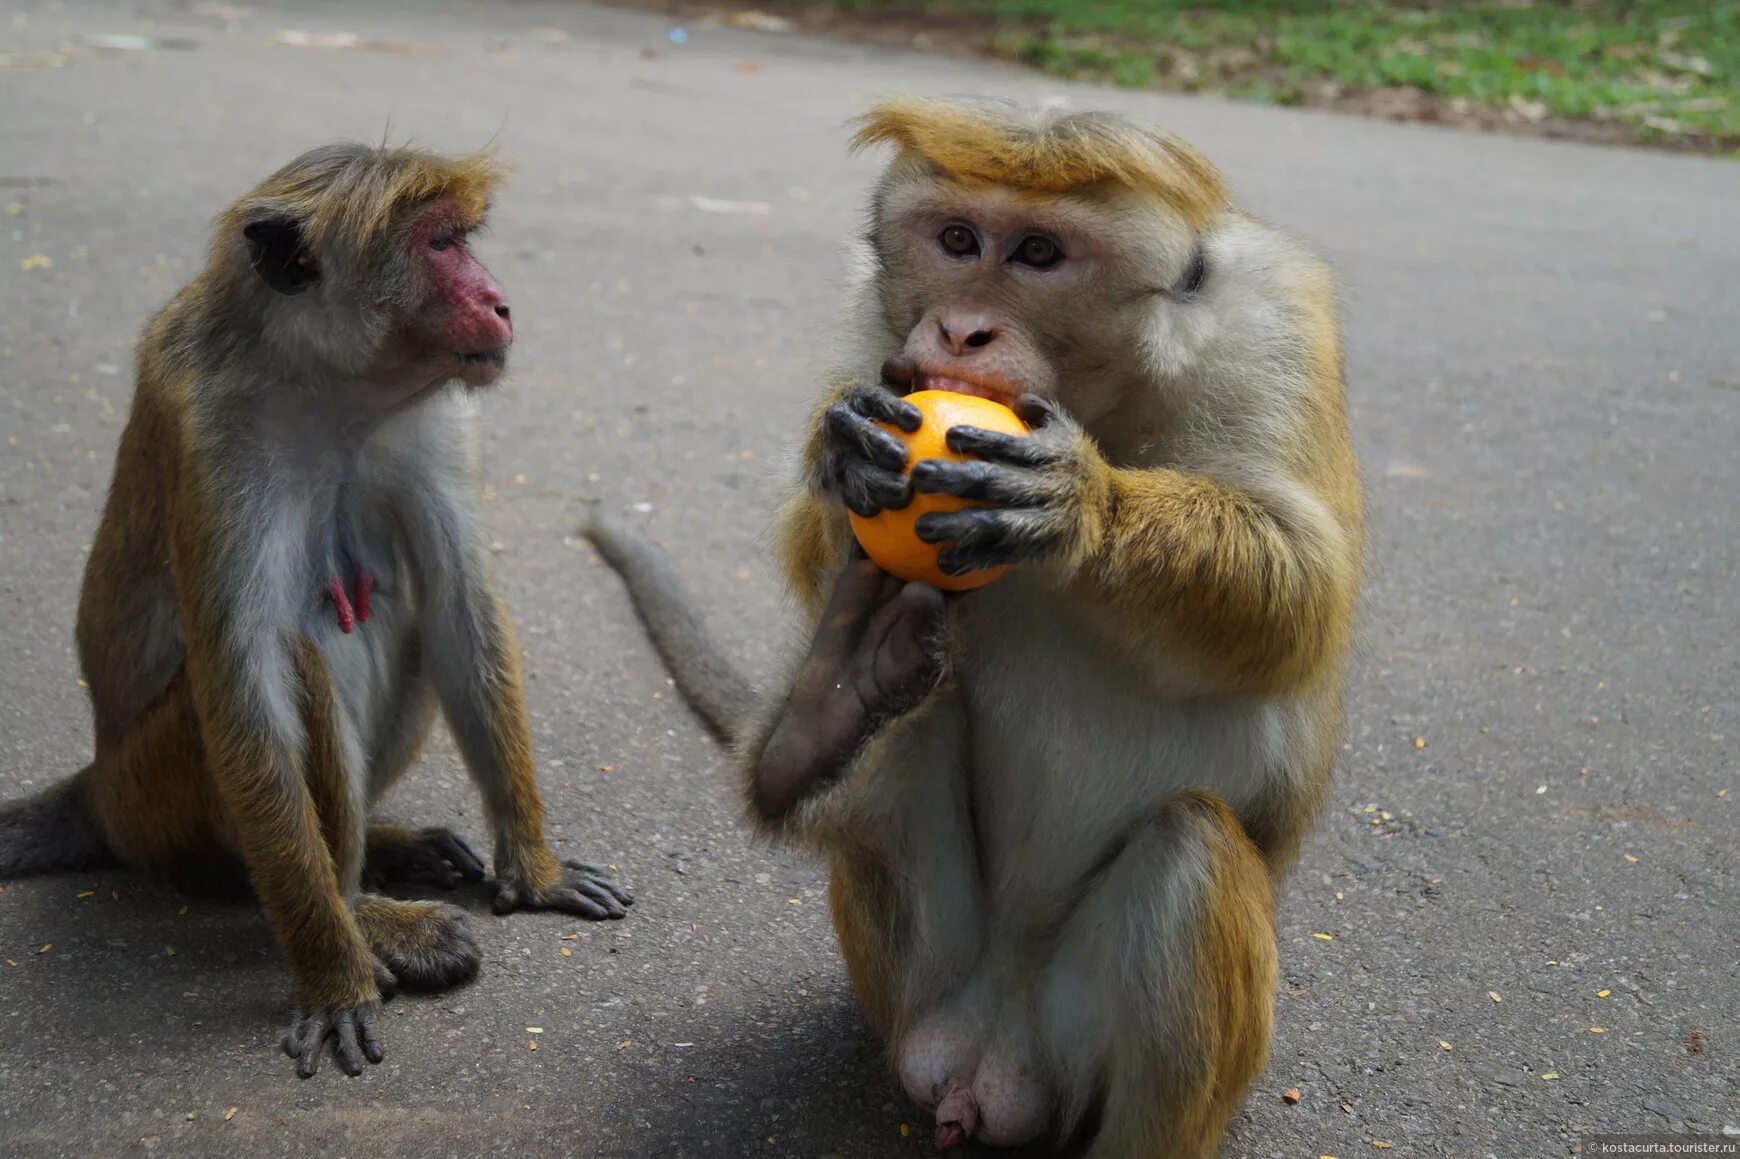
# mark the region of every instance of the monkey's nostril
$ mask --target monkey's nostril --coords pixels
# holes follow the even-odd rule
[[[981,315],[953,318],[953,325],[948,318],[938,318],[936,324],[944,346],[956,355],[962,355],[971,350],[982,348],[995,340],[996,329],[989,324],[990,320]]]
[[[510,310],[509,305],[505,303],[498,303],[494,308],[496,315],[505,320],[509,319],[510,315]]]

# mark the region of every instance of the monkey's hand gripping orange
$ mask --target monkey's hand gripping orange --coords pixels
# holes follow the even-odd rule
[[[984,505],[982,500],[945,493],[927,493],[905,488],[909,501],[899,507],[887,503],[871,515],[849,510],[853,533],[870,558],[888,573],[903,580],[924,582],[944,590],[965,591],[987,584],[1007,570],[1007,565],[977,568],[957,574],[943,568],[938,561],[948,542],[921,536],[918,522],[923,516],[950,513]],[[949,433],[956,428],[1015,437],[1027,435],[1029,428],[1011,409],[987,398],[931,389],[910,394],[901,401],[918,413],[919,424],[910,430],[911,413],[901,412],[876,424],[901,444],[904,454],[903,475],[915,479],[914,468],[926,462],[966,463],[976,456],[955,449]]]

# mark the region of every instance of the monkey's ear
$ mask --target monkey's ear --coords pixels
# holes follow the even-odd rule
[[[300,224],[296,219],[284,215],[253,219],[244,226],[243,235],[248,245],[252,267],[273,291],[286,295],[299,294],[319,280],[320,270],[314,255],[306,250]]]

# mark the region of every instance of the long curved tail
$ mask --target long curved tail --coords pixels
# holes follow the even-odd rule
[[[0,879],[32,874],[89,869],[113,864],[115,859],[83,796],[82,780],[90,774],[88,769],[34,796],[0,804]]]
[[[707,629],[696,609],[696,602],[681,583],[667,556],[648,538],[599,509],[583,532],[607,563],[622,578],[648,635],[670,670],[680,692],[718,739],[727,744],[733,743],[758,700],[753,686]]]

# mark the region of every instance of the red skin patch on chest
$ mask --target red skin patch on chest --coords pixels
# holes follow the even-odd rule
[[[353,579],[354,602],[346,588],[341,576],[334,574],[329,577],[326,588],[326,596],[333,604],[340,632],[350,634],[357,623],[368,621],[371,611],[372,597],[377,581],[375,575],[367,569],[358,568]]]

